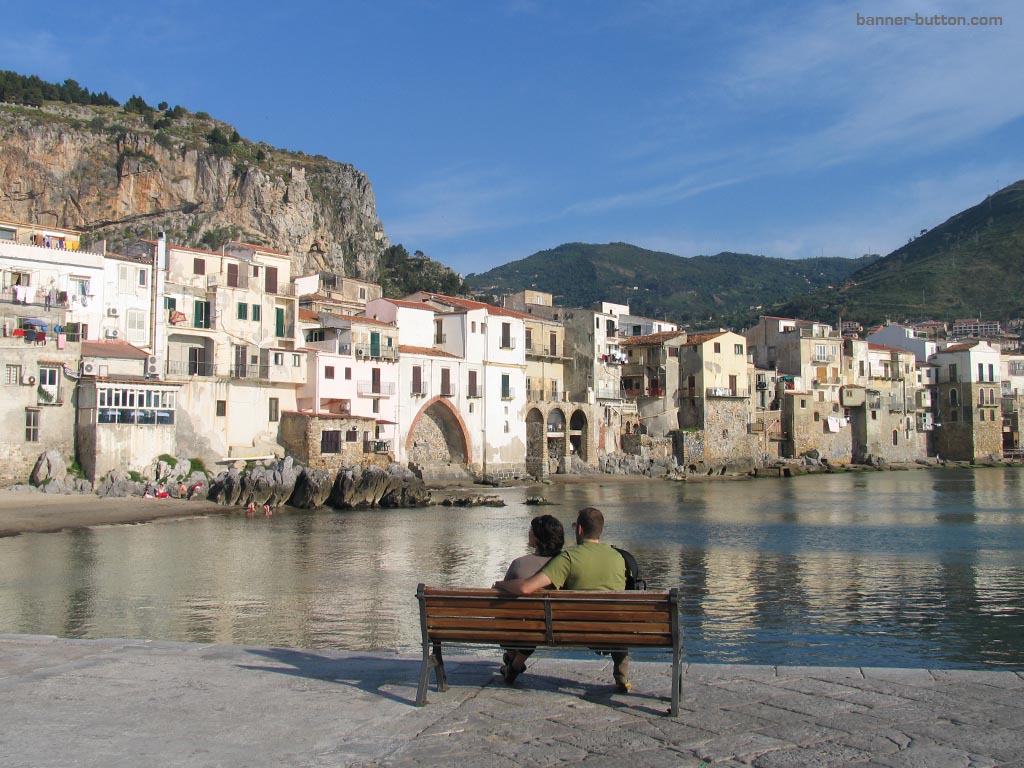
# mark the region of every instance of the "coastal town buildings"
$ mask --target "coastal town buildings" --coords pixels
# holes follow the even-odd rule
[[[921,327],[895,324],[874,328],[866,341],[814,320],[765,316],[743,334],[722,330],[689,333],[672,323],[632,314],[628,305],[606,302],[574,308],[559,307],[549,293],[528,289],[505,299],[502,307],[424,290],[400,299],[383,297],[379,284],[317,272],[292,278],[290,255],[263,246],[231,241],[219,250],[187,249],[160,238],[133,242],[120,253],[108,253],[102,244],[84,249],[76,232],[4,222],[0,224],[0,357],[6,396],[0,405],[2,481],[23,480],[44,448],[58,448],[94,480],[114,468],[142,470],[159,455],[194,456],[210,466],[290,454],[307,466],[330,471],[354,464],[406,463],[430,483],[492,481],[595,469],[603,455],[621,451],[676,460],[693,471],[746,471],[776,458],[816,457],[829,462],[908,462],[929,454],[968,461],[1020,452],[1024,357],[996,342],[978,339],[941,348]],[[958,333],[992,330],[980,321],[955,325]]]

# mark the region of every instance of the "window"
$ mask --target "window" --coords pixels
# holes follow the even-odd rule
[[[349,428],[345,435],[345,441],[351,443],[358,442],[358,432],[357,428],[353,426]]]
[[[957,364],[948,364],[948,374],[950,382],[955,382],[957,379]]]
[[[258,304],[251,304],[251,319],[254,321],[261,321],[261,306]]]
[[[994,365],[989,363],[988,368],[989,382],[995,382],[994,375]]]
[[[240,301],[237,305],[237,319],[242,320],[248,320],[248,304]]]
[[[679,358],[679,347],[668,347],[667,350],[669,358]]]
[[[344,370],[344,379],[347,380],[351,380],[352,376],[352,368],[347,366]]]
[[[816,410],[813,415],[814,421],[816,422],[820,422],[820,413]]]
[[[340,452],[341,442],[341,430],[324,430],[321,435],[321,454],[335,454]]]
[[[239,272],[237,263],[227,263],[227,286],[236,288],[239,287]]]
[[[8,364],[6,367],[6,372],[5,383],[8,385],[20,385],[22,376],[22,367],[19,365],[14,365]]]
[[[422,377],[422,367],[417,365],[412,367],[411,395],[420,395],[424,394],[424,391]]]
[[[995,402],[995,389],[990,389],[989,392],[989,404],[994,406]]]
[[[367,288],[361,287],[359,289],[359,299],[361,300],[365,300],[367,296],[366,289]]]
[[[528,350],[532,350],[533,346],[532,341],[532,328],[525,328],[525,348]]]
[[[127,329],[129,341],[133,341],[138,342],[146,340],[147,313],[143,310],[139,309],[130,309],[127,313]]]
[[[511,337],[511,323],[506,323],[502,322],[501,326],[500,347],[504,349],[513,349],[513,341]]]
[[[194,275],[205,275],[206,271],[206,267],[205,260],[201,258],[194,258],[193,263],[193,271]]]
[[[978,363],[978,379],[981,383],[985,381],[984,372],[984,363]]]
[[[985,405],[985,392],[983,389],[979,390],[979,403],[978,401],[979,406],[981,406]]]
[[[897,446],[899,441],[898,439],[899,435],[899,431],[895,428],[892,432],[892,445]]]
[[[862,377],[865,375],[865,362],[862,360],[858,362],[859,368],[859,376]]]
[[[471,321],[471,332],[474,333],[476,332],[476,321]]]
[[[743,344],[734,344],[734,354],[742,356],[744,353],[744,348]]]
[[[335,370],[334,366],[325,366],[324,371],[324,379],[335,379]]]
[[[204,328],[209,329],[211,325],[210,301],[194,301],[194,320],[193,325],[197,328]]]
[[[800,408],[802,409],[806,409],[807,405],[807,400],[805,399],[800,399]]]
[[[269,398],[269,422],[278,422],[280,417],[279,404],[279,398]]]
[[[380,413],[380,398],[374,398],[371,402],[371,409],[372,413],[376,414]]]
[[[443,323],[441,319],[436,319],[434,325],[435,323],[434,336],[434,344],[441,344],[445,342],[445,336],[443,332]]]
[[[502,399],[512,399],[513,396],[510,384],[510,375],[506,374],[502,374],[501,379],[501,395]]]
[[[216,416],[221,417],[226,417],[226,400],[216,400]]]
[[[138,271],[138,283],[139,287],[147,287],[147,271],[140,268]]]
[[[451,382],[451,370],[448,368],[441,368],[441,396],[451,396],[454,394]]]
[[[717,354],[721,352],[721,343],[719,342],[714,342],[713,347],[713,351]]]
[[[176,311],[176,298],[164,296],[164,306],[165,310],[170,311]]]
[[[474,398],[479,396],[477,377],[477,371],[473,370],[468,371],[467,393],[467,397]]]
[[[26,409],[25,430],[25,438],[26,442],[39,442],[39,435],[40,413],[39,409]]]
[[[958,391],[952,388],[949,393],[949,403],[951,407],[958,407]]]
[[[301,355],[297,354],[292,354],[292,367],[301,367]]]
[[[275,366],[282,366],[284,363],[284,352],[275,352],[273,356],[273,362]]]

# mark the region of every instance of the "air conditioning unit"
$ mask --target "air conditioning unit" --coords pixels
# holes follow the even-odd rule
[[[23,375],[21,380],[23,385],[30,386],[35,386],[37,380],[35,376],[30,374]]]
[[[98,364],[92,361],[84,361],[81,366],[81,373],[84,375],[89,375],[93,376],[97,374],[98,370]]]
[[[159,361],[157,357],[152,355],[147,358],[146,375],[150,377],[157,376],[159,373]]]
[[[360,348],[357,347],[355,351],[357,357],[361,357],[365,356],[366,352],[364,349]]]
[[[107,315],[111,317],[119,317],[119,308],[115,306],[112,306],[107,308]]]
[[[110,339],[117,339],[119,336],[119,329],[107,329],[104,333],[105,338]]]

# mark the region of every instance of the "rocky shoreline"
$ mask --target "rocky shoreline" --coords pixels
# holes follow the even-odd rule
[[[211,477],[185,458],[163,458],[140,475],[116,469],[96,483],[95,491],[89,481],[69,475],[57,457],[43,454],[32,474],[32,483],[0,490],[0,537],[32,532],[47,532],[109,524],[129,524],[257,509],[287,507],[294,509],[351,509],[444,506],[504,506],[501,496],[487,493],[482,486],[429,489],[413,471],[396,463],[383,467],[343,467],[334,474],[296,464],[291,458],[231,467]],[[600,469],[573,464],[571,473],[554,475],[539,481],[511,483],[507,486],[524,487],[555,483],[640,482],[655,479],[672,482],[698,482],[792,477],[811,474],[1023,466],[1024,462],[992,459],[974,464],[929,458],[910,463],[833,464],[813,456],[779,460],[746,472],[722,467],[704,471],[681,467],[671,458],[614,455],[602,458]],[[532,493],[526,503],[544,504],[543,496]]]

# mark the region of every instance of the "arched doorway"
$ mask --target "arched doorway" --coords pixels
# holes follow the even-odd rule
[[[564,413],[558,408],[553,408],[548,414],[546,425],[547,456],[555,462],[560,461],[567,454],[566,436],[566,421]]]
[[[546,463],[545,419],[540,410],[533,408],[528,413],[526,419],[526,436],[527,440],[526,453],[526,470],[537,479],[548,475]]]
[[[469,457],[468,437],[463,423],[445,398],[437,398],[426,404],[414,420],[407,439],[407,453],[409,461],[424,466],[443,464],[467,465]]]
[[[586,414],[581,410],[577,410],[572,414],[569,427],[569,439],[574,453],[584,462],[589,462],[589,426]]]

